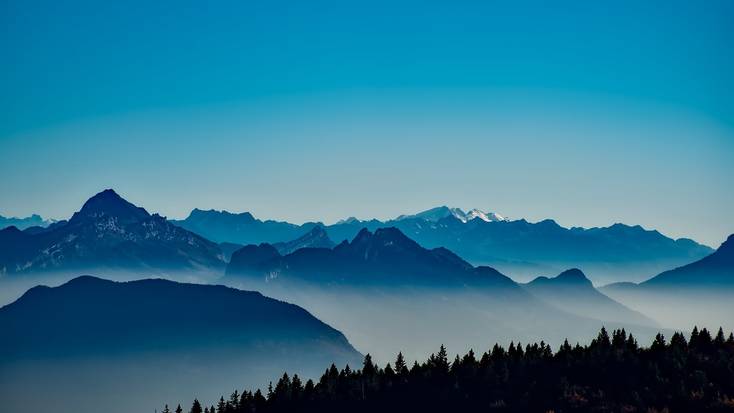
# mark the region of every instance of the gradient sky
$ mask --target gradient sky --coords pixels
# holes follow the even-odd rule
[[[540,2],[262,2],[140,2],[2,1],[0,48],[0,215],[68,218],[90,195],[111,186],[132,202],[170,217],[184,217],[192,207],[250,211],[262,218],[333,221],[349,216],[386,218],[443,204],[494,211],[515,218],[554,218],[564,226],[604,226],[617,222],[642,225],[675,237],[686,236],[717,247],[734,226],[734,1],[559,2],[551,7]]]

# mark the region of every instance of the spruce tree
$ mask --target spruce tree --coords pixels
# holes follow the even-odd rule
[[[374,375],[376,373],[376,369],[372,361],[372,360],[370,353],[366,354],[364,358],[363,367],[362,371],[363,375],[370,377]]]
[[[190,413],[203,413],[203,411],[202,407],[200,403],[197,399],[195,399],[190,410]]]
[[[402,352],[399,352],[396,359],[395,364],[395,369],[397,373],[397,374],[402,375],[406,372],[407,372],[407,368]]]

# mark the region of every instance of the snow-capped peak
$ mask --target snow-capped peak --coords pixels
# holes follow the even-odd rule
[[[476,208],[466,212],[459,208],[451,208],[444,206],[435,208],[413,215],[402,215],[395,219],[399,220],[413,218],[418,218],[433,222],[437,222],[441,219],[452,216],[464,223],[466,223],[474,219],[478,218],[486,222],[506,221],[506,218],[498,214],[490,212],[484,212]]]
[[[466,215],[466,222],[470,221],[476,218],[478,218],[486,222],[504,221],[505,219],[504,217],[498,214],[491,212],[484,212],[476,208],[469,211]]]

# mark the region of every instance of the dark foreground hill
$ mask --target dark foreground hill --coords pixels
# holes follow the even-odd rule
[[[555,354],[546,343],[527,345],[511,343],[507,349],[497,345],[480,355],[470,351],[462,357],[451,358],[443,346],[423,363],[407,364],[401,355],[383,367],[375,364],[368,355],[360,366],[341,370],[331,365],[317,382],[286,374],[266,393],[255,391],[234,392],[228,398],[222,397],[216,407],[204,408],[203,413],[326,412],[643,412],[734,412],[734,336],[730,333],[727,338],[721,329],[714,338],[707,330],[694,329],[688,340],[682,333],[674,333],[669,342],[659,334],[648,348],[640,348],[635,338],[624,331],[614,331],[610,337],[604,328],[588,346],[562,344]],[[190,412],[202,412],[201,402],[195,400]]]
[[[43,411],[49,400],[54,400],[54,412],[98,412],[97,400],[116,400],[123,389],[135,389],[135,394],[112,411],[145,411],[146,405],[165,394],[171,395],[197,390],[203,395],[216,387],[242,381],[269,380],[287,370],[295,369],[305,376],[316,374],[324,363],[352,364],[361,357],[341,333],[320,321],[300,307],[265,297],[256,292],[242,291],[222,286],[183,284],[162,280],[145,280],[121,283],[83,276],[56,288],[34,287],[15,302],[0,309],[0,372],[0,398],[9,412]]]

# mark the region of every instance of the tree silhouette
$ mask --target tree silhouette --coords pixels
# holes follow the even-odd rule
[[[472,350],[449,363],[444,345],[423,363],[414,362],[409,370],[401,352],[395,360],[395,370],[389,363],[382,369],[367,354],[361,370],[353,370],[347,366],[340,371],[332,364],[316,383],[309,379],[304,386],[301,377],[284,373],[275,386],[269,385],[267,398],[259,391],[234,392],[226,403],[222,396],[216,411],[213,406],[208,413],[353,412],[477,412],[482,411],[515,412],[536,411],[575,412],[596,411],[673,412],[734,411],[734,332],[727,336],[721,328],[713,339],[707,329],[694,328],[688,341],[683,333],[675,332],[668,343],[661,333],[657,335],[649,348],[639,347],[634,337],[623,330],[614,330],[610,336],[604,328],[588,346],[571,345],[566,339],[555,354],[546,342],[523,344],[511,342],[507,350],[498,344],[477,357]]]

